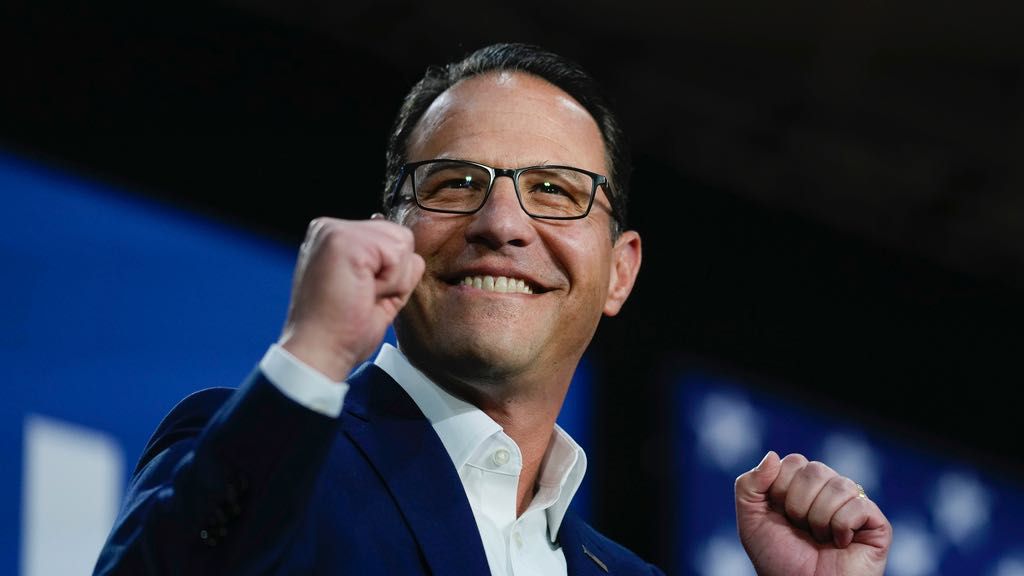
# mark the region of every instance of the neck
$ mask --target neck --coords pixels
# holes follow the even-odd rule
[[[487,384],[483,386],[443,385],[449,392],[473,404],[501,426],[503,430],[519,447],[523,461],[518,484],[517,503],[517,517],[522,515],[531,503],[539,476],[542,463],[553,438],[555,423],[568,389],[569,379],[562,385],[550,381],[544,386],[523,386]]]
[[[535,493],[542,463],[552,440],[557,411],[553,414],[529,411],[528,409],[481,409],[502,427],[504,431],[518,446],[522,455],[522,468],[519,479],[516,503],[516,516],[521,516],[529,506]]]
[[[519,447],[523,460],[523,465],[518,484],[517,503],[517,516],[522,515],[531,503],[544,457],[552,440],[556,420],[563,403],[579,358],[565,359],[544,363],[543,368],[528,368],[523,371],[466,369],[452,370],[452,366],[460,363],[418,362],[414,349],[405,352],[407,359],[445,390],[477,407],[502,427],[504,431]]]

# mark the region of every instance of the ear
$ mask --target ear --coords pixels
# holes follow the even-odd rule
[[[642,256],[642,249],[640,236],[636,231],[628,230],[620,234],[613,247],[613,259],[610,271],[608,294],[603,311],[606,316],[614,316],[618,313],[628,297],[632,289],[640,267]]]

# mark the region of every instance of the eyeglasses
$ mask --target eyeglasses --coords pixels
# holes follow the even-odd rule
[[[393,207],[401,200],[412,198],[419,207],[429,211],[458,214],[472,214],[481,209],[486,201],[496,179],[502,176],[512,178],[519,203],[525,213],[534,218],[562,220],[581,219],[589,214],[598,186],[604,188],[606,194],[610,196],[608,181],[605,176],[578,168],[558,165],[533,166],[514,169],[495,168],[482,164],[460,160],[427,160],[405,164],[401,169],[392,198]]]

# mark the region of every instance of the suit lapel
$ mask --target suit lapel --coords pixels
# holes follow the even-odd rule
[[[434,574],[487,574],[489,570],[478,529],[459,477],[446,450],[429,422],[411,399],[389,375],[373,364],[366,364],[347,380],[351,387],[345,399],[344,428],[349,437],[359,446],[385,483],[420,545],[425,560]]]
[[[562,548],[567,564],[567,573],[572,576],[604,576],[617,573],[615,569],[615,557],[606,552],[596,540],[592,538],[589,530],[585,523],[577,516],[571,512],[567,512],[562,522],[558,535],[558,541]]]

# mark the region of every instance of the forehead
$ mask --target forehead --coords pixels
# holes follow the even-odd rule
[[[538,77],[520,72],[496,72],[473,77],[459,82],[436,98],[418,122],[409,140],[408,157],[410,161],[447,157],[469,159],[504,167],[514,167],[537,164],[567,164],[606,174],[604,145],[600,131],[594,119],[582,105],[561,89]]]

